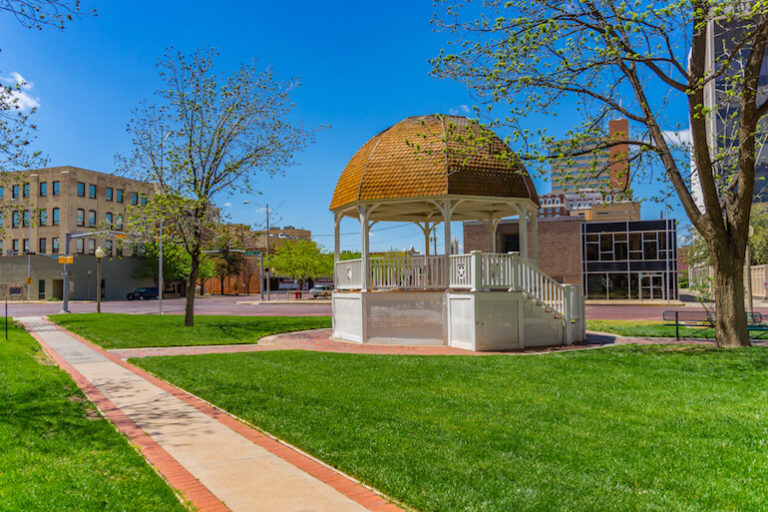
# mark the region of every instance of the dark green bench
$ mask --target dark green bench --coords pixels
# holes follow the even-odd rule
[[[676,311],[663,311],[663,318],[666,325],[675,327],[676,339],[680,340],[680,327],[695,328],[703,330],[714,329],[715,325],[715,317],[716,313],[705,310]],[[753,313],[746,313],[746,318],[747,326],[751,338],[756,339],[763,339],[764,336],[768,336],[768,324],[763,322],[763,315],[758,312]]]

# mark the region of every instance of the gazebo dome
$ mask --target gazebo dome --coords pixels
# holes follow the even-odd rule
[[[413,199],[428,200],[448,197],[472,199],[529,200],[538,208],[538,197],[533,182],[525,169],[509,148],[496,134],[464,116],[425,115],[409,117],[386,129],[369,140],[353,156],[339,178],[330,207],[336,212],[361,203],[384,202]]]

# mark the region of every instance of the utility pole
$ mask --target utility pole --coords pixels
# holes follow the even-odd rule
[[[62,274],[63,280],[63,313],[70,313],[69,308],[69,278],[68,263],[64,263]],[[65,235],[65,257],[68,257],[70,254],[70,245],[71,235],[68,231]]]
[[[266,204],[266,254],[268,260],[270,251],[270,239],[269,206],[270,205]],[[270,272],[270,268],[267,268],[266,275],[266,279],[267,301],[271,300],[270,299],[271,293]]]

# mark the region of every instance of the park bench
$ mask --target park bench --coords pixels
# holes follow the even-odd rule
[[[715,325],[716,312],[703,310],[687,311],[670,311],[663,311],[663,318],[665,325],[674,326],[677,340],[680,340],[680,327],[697,328],[703,330],[710,329],[714,329]],[[768,324],[764,323],[762,313],[746,313],[747,328],[752,338],[757,339],[761,339],[768,334]]]

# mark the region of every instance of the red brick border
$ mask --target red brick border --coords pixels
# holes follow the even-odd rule
[[[168,482],[171,486],[181,492],[184,498],[190,502],[201,511],[210,512],[232,512],[229,508],[201,483],[172,456],[148,435],[110,400],[94,386],[78,371],[62,357],[36,333],[30,330],[28,325],[21,322],[30,334],[41,346],[48,356],[52,358],[60,368],[67,372],[85,394],[121,432],[137,445],[142,454]]]
[[[46,319],[49,324],[88,346],[122,367],[132,372],[233,430],[256,444],[316,478],[373,512],[406,512],[398,506],[381,494],[288,444],[266,434],[246,424],[239,418],[179,388],[168,383],[112,354],[90,341]],[[184,471],[189,473],[166,452],[134,424],[134,427]],[[93,388],[78,372],[56,354],[57,363],[61,362],[82,378],[86,386]],[[95,392],[102,396],[126,421],[133,423],[130,419],[117,409],[110,401],[94,388]],[[204,486],[195,480],[205,491],[211,493]],[[45,348],[45,343],[32,333]],[[226,507],[222,509],[204,509],[207,510],[230,510]],[[82,389],[84,387],[76,380]]]

